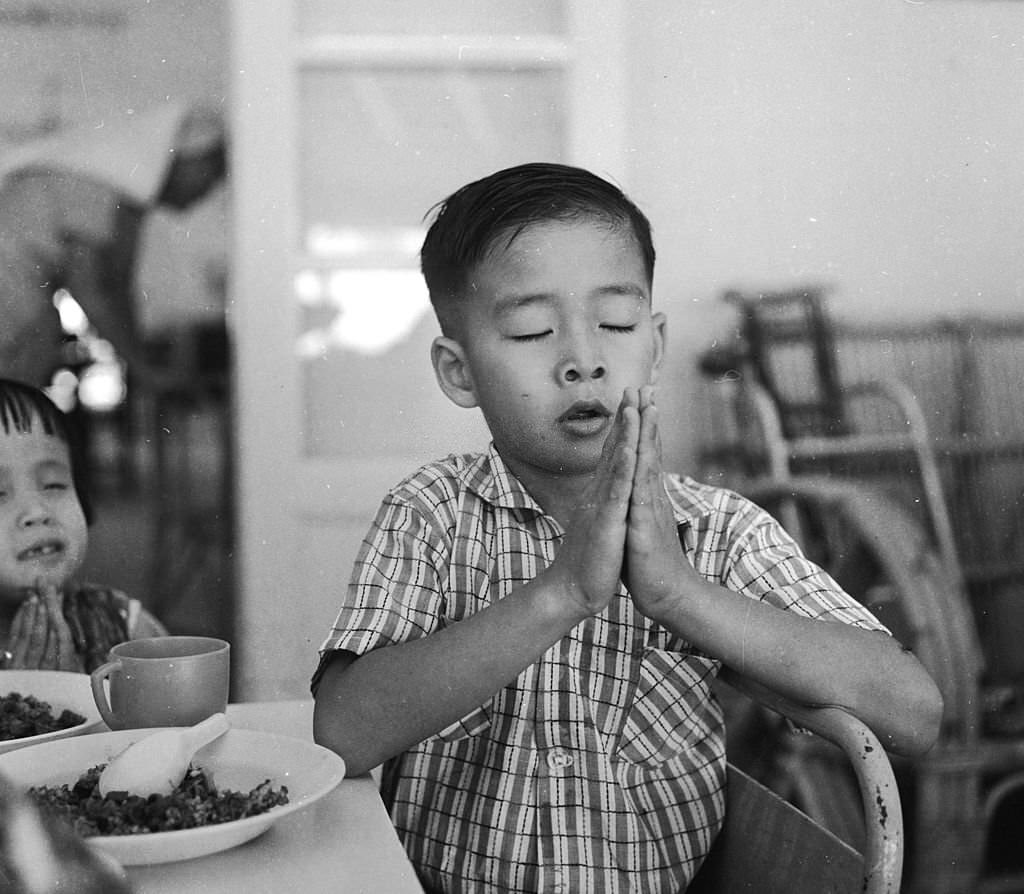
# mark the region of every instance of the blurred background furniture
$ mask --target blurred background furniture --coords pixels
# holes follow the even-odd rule
[[[1024,625],[1024,437],[1024,320],[936,322],[912,327],[847,326],[833,321],[827,313],[824,288],[813,287],[783,292],[725,295],[740,315],[735,338],[704,353],[699,366],[706,377],[710,434],[703,451],[703,476],[740,490],[772,511],[805,547],[849,592],[871,608],[926,665],[943,691],[947,710],[939,743],[925,759],[896,763],[908,815],[908,890],[926,892],[1024,891],[1024,865],[1003,846],[1022,831],[1024,776],[1024,656],[1018,646]],[[732,739],[737,761],[846,838],[855,840],[859,822],[849,788],[833,759],[776,725],[772,749],[757,749],[763,717],[742,706],[750,730]]]
[[[881,325],[838,323],[828,315],[822,286],[784,292],[724,295],[740,315],[735,337],[702,355],[713,429],[702,451],[706,468],[727,467],[731,473],[781,475],[820,472],[876,482],[909,507],[930,532],[952,573],[961,575],[972,599],[982,608],[1008,585],[1019,586],[1024,578],[1024,319],[938,319],[921,324]],[[998,660],[1013,663],[1015,656],[999,654]],[[1000,669],[1017,674],[1023,666]]]

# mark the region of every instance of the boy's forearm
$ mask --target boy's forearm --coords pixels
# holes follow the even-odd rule
[[[943,702],[936,686],[919,661],[890,636],[844,624],[810,619],[705,582],[680,596],[669,616],[659,619],[667,628],[738,672],[791,699],[809,705],[841,705],[867,724],[889,749],[897,753],[918,754],[928,749],[937,736]]]
[[[317,690],[314,719],[314,739],[341,754],[351,774],[360,774],[445,728],[491,698],[584,618],[561,594],[559,577],[545,572],[507,597],[453,625],[416,640],[371,651],[353,661],[328,667]]]

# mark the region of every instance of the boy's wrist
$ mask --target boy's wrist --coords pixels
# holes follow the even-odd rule
[[[534,588],[533,597],[536,601],[537,610],[545,623],[568,631],[594,613],[586,608],[586,600],[578,583],[555,564],[541,572],[534,580]]]
[[[638,610],[650,620],[679,636],[691,625],[689,620],[691,613],[687,610],[692,607],[686,589],[683,584],[677,583],[670,590],[654,600],[634,599]]]

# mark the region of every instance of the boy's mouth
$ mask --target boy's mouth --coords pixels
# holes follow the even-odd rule
[[[579,433],[588,434],[601,430],[607,420],[612,414],[600,401],[577,401],[558,417],[558,422]]]
[[[578,401],[571,406],[559,417],[559,421],[567,421],[586,420],[598,417],[603,419],[611,415],[610,411],[599,401]]]

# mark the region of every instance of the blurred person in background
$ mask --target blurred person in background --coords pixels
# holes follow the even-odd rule
[[[100,337],[110,342],[134,378],[143,384],[161,380],[147,362],[137,323],[135,280],[140,241],[148,213],[159,207],[184,211],[208,195],[226,176],[226,142],[223,118],[219,110],[202,105],[170,104],[135,116],[118,128],[111,124],[69,129],[21,146],[0,158],[0,341],[0,374],[48,388],[55,373],[65,364],[63,328],[54,297],[60,289],[70,293]]]

